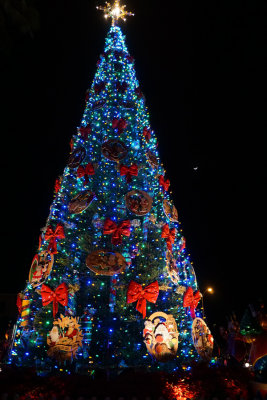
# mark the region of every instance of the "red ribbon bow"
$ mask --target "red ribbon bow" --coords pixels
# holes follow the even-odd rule
[[[156,281],[150,284],[143,289],[141,285],[134,281],[131,281],[128,288],[127,295],[127,304],[132,303],[137,301],[136,310],[140,312],[143,316],[144,319],[146,316],[146,301],[148,301],[152,303],[156,303],[159,293],[159,288],[158,281]]]
[[[188,287],[185,293],[184,294],[183,303],[183,307],[190,307],[190,310],[191,316],[194,320],[195,316],[195,309],[197,306],[201,298],[201,295],[199,291],[197,291],[194,295],[192,287]]]
[[[151,130],[146,127],[143,129],[143,135],[145,138],[147,143],[150,141],[151,137]]]
[[[162,175],[160,175],[159,178],[159,183],[163,188],[166,191],[168,191],[170,184],[170,180],[168,179],[165,180],[164,176]]]
[[[94,90],[96,94],[98,94],[103,90],[104,90],[106,85],[105,82],[101,81],[103,82],[100,82],[94,85]]]
[[[48,250],[52,253],[50,254],[57,254],[57,246],[56,239],[61,239],[65,238],[64,229],[62,225],[58,223],[54,232],[53,229],[50,224],[50,226],[48,226],[45,235],[45,240],[49,240]]]
[[[132,181],[132,176],[138,176],[138,166],[135,164],[133,164],[129,167],[126,166],[122,164],[120,166],[120,175],[122,176],[126,176],[126,180],[128,184],[129,183]]]
[[[117,82],[116,85],[117,90],[121,93],[124,93],[128,87],[128,85],[125,81],[121,83],[119,82]]]
[[[169,229],[169,225],[167,224],[165,224],[162,228],[162,230],[161,237],[166,239],[166,242],[168,250],[172,252],[172,244],[173,244],[175,240],[176,230],[175,228]]]
[[[59,303],[64,306],[67,306],[68,302],[68,288],[66,284],[67,283],[61,283],[54,292],[51,288],[44,284],[42,285],[41,290],[42,302],[43,306],[46,306],[52,302],[53,302],[53,315],[54,319],[58,311],[58,303]]]
[[[17,299],[16,303],[18,310],[19,314],[21,314],[22,308],[22,299],[20,293],[17,295]]]
[[[117,245],[121,244],[122,242],[122,235],[126,236],[130,236],[131,230],[130,232],[131,223],[130,225],[130,220],[125,220],[119,223],[118,225],[113,221],[109,218],[107,218],[104,223],[104,228],[103,233],[106,234],[112,234],[112,238],[111,240],[112,244]]]
[[[77,177],[80,178],[84,177],[84,185],[88,184],[89,180],[89,175],[91,176],[95,174],[95,170],[93,164],[91,163],[89,163],[85,166],[79,166],[77,170]]]
[[[88,139],[88,135],[90,135],[92,131],[91,125],[89,123],[87,126],[83,126],[79,127],[79,131],[83,139],[86,140]]]
[[[127,126],[127,122],[122,118],[119,119],[115,118],[112,121],[112,127],[113,129],[117,129],[117,130],[120,135]]]
[[[54,187],[55,192],[58,193],[61,187],[61,183],[60,179],[56,179]]]

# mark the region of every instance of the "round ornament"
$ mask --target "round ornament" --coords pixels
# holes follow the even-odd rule
[[[128,192],[125,197],[126,205],[129,210],[133,213],[139,216],[143,216],[150,212],[152,206],[153,198],[148,195],[145,191],[138,190],[135,190]]]
[[[95,110],[100,109],[106,104],[106,100],[99,100],[95,102],[94,102],[92,106],[92,109]]]
[[[89,269],[95,273],[101,275],[111,276],[120,273],[125,270],[127,263],[124,257],[120,253],[102,250],[98,250],[89,254],[86,259],[86,264]]]
[[[170,202],[166,199],[164,200],[163,201],[163,207],[165,214],[170,221],[174,222],[178,222],[178,212],[175,206],[170,204]]]
[[[176,322],[172,315],[169,315],[162,312],[156,312],[151,315],[148,320],[145,321],[145,327],[143,331],[143,335],[147,350],[157,361],[163,362],[167,362],[175,358],[178,348],[178,337],[179,335]]]
[[[208,361],[212,358],[213,344],[214,340],[208,327],[203,319],[197,317],[193,320],[192,329],[192,337],[195,348],[197,352],[201,357],[203,359]]]
[[[72,199],[71,200],[68,206],[68,209],[70,213],[77,214],[82,212],[87,209],[92,202],[96,197],[94,193],[89,190],[86,190],[79,193]]]
[[[147,160],[153,169],[157,169],[159,165],[155,154],[152,151],[148,150],[146,154]]]
[[[47,343],[49,347],[47,353],[49,357],[55,359],[59,362],[62,363],[67,360],[72,361],[75,357],[79,347],[82,347],[82,341],[83,337],[77,317],[72,317],[60,315],[62,316],[53,322],[53,326],[54,325],[47,338]]]
[[[76,149],[71,153],[67,164],[70,169],[73,169],[79,166],[80,164],[84,159],[86,155],[86,151],[84,147],[80,147]]]
[[[127,148],[123,142],[115,139],[112,139],[107,141],[102,144],[102,154],[108,159],[112,161],[118,162],[122,160],[126,156],[128,152]]]
[[[35,255],[32,262],[29,274],[29,281],[33,288],[38,286],[44,283],[47,278],[50,274],[53,264],[54,260],[54,256],[49,251],[45,250],[46,251],[41,251],[40,253]]]

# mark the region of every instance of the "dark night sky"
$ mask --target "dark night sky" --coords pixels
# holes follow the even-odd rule
[[[263,121],[265,105],[263,100],[266,89],[264,66],[265,45],[263,32],[266,9],[265,1],[206,1],[195,4],[190,1],[170,2],[169,10],[166,2],[151,0],[127,0],[127,8],[137,15],[121,24],[129,51],[136,61],[135,65],[139,81],[146,98],[151,118],[151,124],[158,137],[160,155],[170,179],[173,196],[201,290],[212,284],[216,293],[212,296],[205,296],[205,312],[212,322],[220,321],[233,310],[240,314],[250,302],[266,296],[266,198],[263,193],[266,182],[266,157]],[[2,261],[0,287],[1,293],[16,293],[24,288],[31,262],[37,246],[40,228],[44,226],[53,197],[54,180],[63,172],[69,152],[69,142],[82,117],[85,91],[90,86],[109,25],[95,8],[97,2],[86,0],[48,1],[35,3],[40,19],[40,28],[33,32],[33,36],[21,33],[12,18],[6,14],[5,38],[2,51],[4,57],[0,67],[1,101],[1,123],[2,211],[1,216],[2,238]]]

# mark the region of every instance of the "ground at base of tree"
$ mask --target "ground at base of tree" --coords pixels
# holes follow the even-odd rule
[[[83,375],[52,375],[44,377],[38,376],[33,369],[24,369],[11,367],[3,368],[0,374],[0,399],[7,400],[104,400],[184,400],[188,399],[203,400],[221,400],[225,399],[232,400],[263,400],[267,399],[267,394],[258,392],[252,384],[254,374],[243,368],[209,367],[205,365],[194,367],[189,371],[180,371],[172,374],[162,373],[144,373],[139,371],[129,370],[122,371],[115,377],[108,379],[106,371],[99,372],[90,377]]]

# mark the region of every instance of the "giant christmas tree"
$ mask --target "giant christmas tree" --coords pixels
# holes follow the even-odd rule
[[[71,151],[63,175],[56,180],[55,195],[45,227],[41,232],[38,249],[30,267],[29,278],[25,290],[18,295],[17,303],[20,314],[16,325],[8,362],[24,366],[35,366],[41,371],[57,368],[62,370],[91,371],[98,368],[115,368],[140,367],[151,370],[158,368],[172,370],[199,358],[210,359],[214,340],[201,316],[200,303],[201,298],[192,264],[189,258],[178,220],[178,214],[168,192],[170,184],[158,154],[156,136],[151,127],[145,100],[135,73],[134,60],[129,54],[121,30],[115,22],[129,14],[116,0],[112,6],[108,3],[102,9],[112,20],[112,25],[107,35],[104,50],[97,64],[97,71],[86,97],[86,105],[80,125],[71,142]]]

